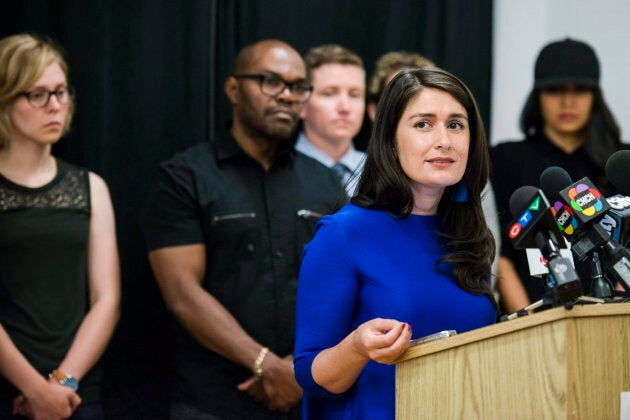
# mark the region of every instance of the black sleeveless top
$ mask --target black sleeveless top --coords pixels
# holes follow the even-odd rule
[[[51,182],[39,188],[30,188],[16,184],[0,175],[0,322],[20,351],[36,370],[45,376],[58,366],[64,358],[89,307],[87,272],[87,260],[90,213],[90,192],[88,171],[57,159],[57,174]],[[84,402],[97,400],[100,373],[94,368],[80,383],[79,393]],[[0,377],[0,398],[10,398],[18,392],[8,381]]]

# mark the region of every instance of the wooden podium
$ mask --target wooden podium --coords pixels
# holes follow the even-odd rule
[[[619,419],[621,392],[630,391],[630,303],[600,305],[579,305],[570,310],[560,307],[410,348],[396,362],[396,419]]]

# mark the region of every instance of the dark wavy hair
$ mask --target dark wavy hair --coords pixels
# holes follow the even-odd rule
[[[453,275],[459,287],[471,293],[488,295],[494,303],[489,281],[491,266],[495,252],[494,240],[483,215],[480,195],[489,177],[490,165],[487,139],[476,101],[470,91],[463,82],[453,75],[436,67],[403,70],[387,85],[379,102],[369,144],[364,168],[359,180],[356,194],[351,201],[361,207],[385,210],[396,217],[405,217],[411,214],[414,201],[409,179],[403,170],[396,155],[396,131],[400,120],[409,102],[426,88],[441,90],[451,95],[464,107],[468,115],[470,131],[470,144],[467,164],[463,179],[468,191],[468,199],[464,202],[453,202],[456,186],[450,186],[446,188],[438,206],[439,225],[438,232],[447,249],[447,254],[437,263],[449,262],[453,264]]]
[[[621,136],[619,128],[613,116],[604,99],[603,94],[598,86],[592,89],[594,99],[589,120],[585,129],[585,138],[584,147],[586,152],[594,164],[599,168],[603,170],[607,160],[611,154],[622,148]],[[520,119],[520,127],[526,138],[530,138],[536,134],[542,133],[544,122],[540,106],[540,95],[541,89],[534,88],[530,93],[523,108]]]

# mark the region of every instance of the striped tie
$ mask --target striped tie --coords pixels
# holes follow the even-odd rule
[[[331,168],[339,178],[342,183],[342,184],[346,182],[346,178],[350,173],[351,172],[347,166],[342,163],[335,163]]]

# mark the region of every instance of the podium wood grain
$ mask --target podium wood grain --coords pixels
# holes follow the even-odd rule
[[[571,310],[557,308],[410,348],[396,362],[396,415],[400,419],[619,419],[620,392],[630,391],[630,304],[576,306]]]

